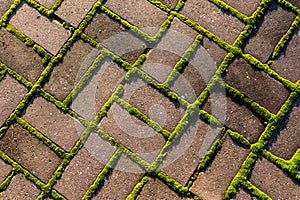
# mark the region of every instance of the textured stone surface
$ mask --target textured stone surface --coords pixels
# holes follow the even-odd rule
[[[120,159],[112,171],[107,175],[106,179],[102,183],[97,194],[94,196],[93,200],[112,199],[125,199],[129,195],[133,188],[138,182],[141,179],[143,170],[136,164],[130,160],[130,159],[123,155],[122,155]],[[134,170],[137,169],[137,171]]]
[[[259,0],[252,0],[245,2],[242,3],[238,0],[222,0],[239,11],[249,16],[256,10],[258,6],[261,1]]]
[[[147,30],[145,31],[149,34],[153,34],[157,31],[159,27],[167,17],[166,13],[162,12],[161,10],[150,3],[143,0],[128,0],[125,5],[122,0],[108,0],[104,5],[109,9],[111,10],[120,16],[124,19],[143,30],[143,28],[150,27],[155,29],[151,30]],[[148,16],[149,17],[144,17],[144,16]],[[147,7],[147,9],[143,8]]]
[[[11,171],[12,167],[6,163],[1,159],[0,160],[0,169],[1,167],[0,176],[0,183],[5,180],[5,179],[9,174]]]
[[[57,0],[35,0],[38,2],[42,5],[49,9],[51,9],[53,5],[56,1]]]
[[[184,113],[184,111],[182,107],[176,103],[173,102],[162,94],[148,85],[147,85],[139,79],[137,81],[133,81],[129,84],[125,86],[125,92],[123,98],[125,100],[138,109],[153,120],[160,124],[164,128],[169,131],[173,131],[176,126],[181,119]]]
[[[37,11],[28,5],[29,4],[23,3],[20,7],[14,16],[10,19],[9,23],[15,27],[29,37],[34,41],[43,47],[51,53],[55,55],[59,52],[60,49],[64,44],[70,36],[70,32],[65,29],[60,25],[42,15]]]
[[[62,111],[58,110],[56,106],[41,97],[37,97],[33,102],[27,109],[24,118],[26,120],[38,130],[53,141],[64,149],[68,151],[72,148],[83,130],[83,126],[79,124],[80,123],[68,115],[63,113]]]
[[[264,130],[265,128],[264,123],[257,117],[248,109],[244,105],[234,102],[230,97],[226,97],[222,94],[218,93],[212,93],[209,97],[203,108],[203,109],[214,116],[225,124],[229,128],[234,131],[239,133],[249,140],[251,143],[255,143]],[[226,111],[222,110],[226,108]]]
[[[211,147],[214,141],[218,138],[221,130],[217,128],[213,128],[201,121],[196,121],[191,124],[185,131],[178,141],[173,144],[169,154],[165,158],[163,163],[160,167],[167,175],[173,178],[179,182],[183,185],[185,185],[196,168],[200,160]]]
[[[49,148],[34,136],[30,134],[27,130],[23,129],[20,125],[16,124],[11,125],[4,137],[4,138],[0,140],[0,150],[4,152],[36,176],[46,183],[51,177],[62,160]]]
[[[299,199],[300,197],[299,183],[291,179],[283,172],[273,164],[268,161],[265,159],[260,159],[258,160],[257,160],[254,168],[252,174],[250,181],[257,187],[258,187],[270,197],[273,199],[284,199],[288,200]]]
[[[126,110],[122,109],[119,105],[113,104],[110,111],[108,112],[107,117],[102,120],[99,125],[103,130],[115,138],[121,143],[135,153],[141,156],[142,158],[151,163],[157,155],[163,146],[165,141],[162,135],[156,132],[145,124],[129,114]]]
[[[77,27],[84,18],[85,16],[93,6],[96,1],[97,0],[88,0],[84,1],[76,0],[64,0],[61,5],[55,13],[57,15],[74,26]]]
[[[118,65],[114,63],[108,58],[104,63],[99,66],[98,70],[95,71],[93,76],[87,84],[79,93],[74,99],[72,103],[71,108],[82,116],[90,120],[95,117],[96,113],[100,111],[100,110],[104,104],[109,98],[123,79],[125,74],[125,70],[121,69]]]
[[[10,5],[14,3],[14,0],[7,0],[5,1],[1,1],[0,4],[0,18],[3,14],[4,16],[4,14],[10,7]]]
[[[299,54],[300,52],[300,45],[299,47],[300,41],[300,34],[299,29],[297,29],[285,51],[282,53],[278,59],[274,61],[271,67],[273,69],[279,74],[285,78],[290,80],[293,82],[299,81],[300,77],[300,69],[298,65],[296,64],[300,62]]]
[[[269,76],[263,72],[256,69],[242,59],[237,59],[230,65],[226,74],[225,81],[232,86],[239,90],[252,99],[258,103],[266,108],[273,113],[277,113],[281,107],[283,103],[288,99],[289,93],[287,89],[280,83],[276,81]]]
[[[222,11],[212,3],[208,1],[202,0],[191,0],[187,1],[184,7],[181,12],[183,14],[195,21],[205,28],[212,32],[219,37],[226,41],[226,42],[233,43],[236,38],[245,26],[240,21],[229,14]]]
[[[17,199],[30,200],[34,199],[39,195],[40,191],[35,185],[25,178],[25,176],[21,174],[17,174],[19,175],[14,176],[11,183],[10,184],[6,190],[0,194],[1,198],[4,199]]]
[[[298,100],[294,103],[290,113],[289,113],[280,126],[277,131],[272,137],[269,143],[270,147],[270,151],[276,155],[285,159],[290,159],[294,154],[300,147],[300,140],[299,136],[300,126],[299,122],[300,114],[300,98],[298,98]]]
[[[22,42],[17,38],[2,28],[0,28],[0,36],[1,40],[0,51],[0,60],[9,67],[14,70],[28,80],[34,83],[38,78],[43,70],[44,69],[42,65],[42,59],[35,53],[33,49],[28,47]]]
[[[84,194],[89,187],[94,181],[103,168],[106,163],[101,163],[90,154],[86,148],[82,148],[78,153],[65,170],[61,178],[54,187],[54,188],[60,192],[68,199],[81,199]]]
[[[59,100],[63,101],[67,95],[71,92],[71,91],[79,80],[81,74],[82,75],[92,63],[99,51],[93,50],[91,46],[85,43],[81,40],[74,43],[70,50],[68,51],[63,60],[60,64],[55,67],[48,81],[44,87],[45,90],[53,95]]]
[[[254,35],[249,41],[245,48],[245,53],[251,54],[263,62],[266,62],[272,53],[274,48],[290,26],[296,15],[289,11],[285,10],[281,7],[274,3],[269,9],[268,13],[264,17],[262,21],[260,22],[261,24],[257,31]]]
[[[1,126],[13,111],[17,105],[21,100],[27,91],[25,87],[20,84],[14,79],[12,78],[8,75],[6,75],[0,82],[0,89],[1,87],[0,94],[0,124]]]
[[[203,172],[200,173],[197,179],[193,184],[190,190],[201,197],[206,200],[215,199],[222,199],[231,181],[234,177],[248,154],[249,150],[246,150],[236,145],[230,138],[226,138],[224,142],[220,151],[219,151],[211,165]]]

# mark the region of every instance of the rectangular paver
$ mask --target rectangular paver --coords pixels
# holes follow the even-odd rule
[[[42,133],[64,149],[68,151],[75,145],[75,143],[84,129],[82,125],[75,119],[59,110],[55,105],[47,101],[41,97],[37,97],[33,102],[27,109],[25,114],[23,118],[29,122],[33,126]]]
[[[10,126],[10,127],[1,141],[0,139],[0,149],[21,165],[43,181],[47,183],[58,166],[60,164],[61,160],[54,152],[39,140],[39,139],[32,135],[26,130],[18,124],[14,124]]]
[[[1,40],[0,51],[0,60],[9,67],[21,75],[29,81],[34,82],[37,80],[44,68],[42,65],[42,58],[31,48],[21,41],[16,37],[7,31],[3,28],[0,28],[0,36]]]
[[[52,20],[50,20],[44,16],[43,16],[36,10],[24,2],[17,11],[15,15],[10,19],[9,23],[15,27],[47,50],[54,55],[58,53],[60,49],[71,35],[69,31],[63,28],[63,26]]]
[[[224,142],[220,151],[219,151],[211,165],[208,167],[206,171],[200,173],[197,179],[193,184],[190,190],[204,199],[222,199],[230,183],[246,158],[249,152],[249,150],[244,149],[234,143],[230,138],[226,138]]]
[[[0,124],[1,126],[14,110],[18,103],[20,102],[27,91],[26,88],[8,75],[6,75],[0,82],[0,86],[1,90],[0,91]]]
[[[1,198],[4,199],[17,199],[30,200],[34,199],[39,195],[40,191],[33,183],[26,179],[26,178],[23,174],[19,174],[15,176],[14,176],[10,184],[6,190],[0,194]]]
[[[224,40],[229,43],[233,43],[236,38],[242,30],[244,28],[244,24],[234,17],[220,10],[217,6],[210,2],[205,0],[191,0],[187,1],[181,12],[183,14],[198,23],[205,28],[212,32],[216,35]]]
[[[269,12],[265,15],[261,25],[258,30],[254,37],[251,38],[245,48],[245,53],[251,54],[263,62],[266,62],[271,54],[274,48],[286,31],[287,31],[295,17],[295,15],[290,11],[286,10],[274,3],[269,9]]]

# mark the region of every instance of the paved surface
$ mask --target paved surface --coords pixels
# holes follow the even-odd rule
[[[252,0],[243,2],[236,0],[130,0],[126,1],[118,0],[49,0],[9,0],[0,2],[0,199],[205,199],[300,199],[300,65],[300,32],[300,2],[295,0]]]

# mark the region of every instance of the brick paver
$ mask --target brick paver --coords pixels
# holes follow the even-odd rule
[[[53,21],[51,21],[44,16],[40,15],[36,10],[30,7],[25,3],[20,6],[20,7],[14,16],[10,19],[9,23],[29,37],[37,43],[42,46],[52,54],[56,55],[60,49],[69,37],[70,36],[70,32],[64,29],[64,28]]]
[[[0,199],[196,199],[300,199],[299,188],[300,150],[299,135],[299,97],[300,93],[299,46],[300,3],[295,0],[252,0],[245,2],[233,0],[90,0],[86,1],[80,0],[32,0],[12,1],[0,2]]]

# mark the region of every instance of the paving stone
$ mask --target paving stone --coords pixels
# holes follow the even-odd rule
[[[120,16],[124,19],[128,21],[142,30],[145,28],[150,27],[155,29],[148,29],[144,30],[149,34],[154,35],[157,30],[158,30],[160,26],[167,17],[167,14],[152,4],[144,0],[130,0],[126,2],[126,4],[121,0],[108,0],[104,5],[109,9],[111,10]]]
[[[12,124],[6,133],[3,139],[0,140],[0,149],[9,156],[44,182],[47,183],[58,166],[60,164],[61,160],[54,152],[39,140],[39,139],[32,135],[18,124]]]
[[[258,200],[257,198],[251,195],[244,191],[245,190],[240,189],[237,193],[236,196],[231,200]]]
[[[167,79],[168,75],[172,72],[173,68],[180,59],[180,56],[174,53],[160,49],[153,49],[147,54],[145,62],[141,65],[140,69],[142,70],[159,82],[162,83]]]
[[[160,2],[161,2],[165,5],[172,9],[175,8],[178,2],[178,0],[160,0]]]
[[[66,168],[61,178],[53,188],[57,190],[61,193],[68,199],[81,199],[82,197],[97,177],[97,176],[101,171],[106,163],[102,162],[103,161],[107,161],[113,152],[113,147],[106,142],[105,142],[94,134],[88,140],[88,145],[81,149],[71,162]],[[105,152],[105,158],[102,160],[97,159],[97,155],[102,157],[103,152]],[[96,148],[98,149],[94,148],[92,144],[96,147],[96,143],[100,145]],[[108,147],[106,152],[105,147]]]
[[[83,126],[75,119],[59,110],[55,105],[47,101],[41,97],[37,97],[39,98],[34,99],[33,103],[29,105],[23,118],[29,122],[30,124],[36,128],[47,137],[53,141],[64,149],[68,151],[72,148],[79,137],[83,130]]]
[[[152,163],[165,143],[165,141],[162,135],[156,132],[151,128],[133,116],[131,116],[127,111],[123,109],[117,104],[113,104],[110,110],[107,115],[107,117],[102,120],[99,125],[102,129],[128,148],[133,152],[136,153],[148,162]]]
[[[187,199],[191,199],[186,197],[180,196],[157,178],[149,178],[148,182],[147,183],[143,188],[140,194],[137,198],[139,200],[146,200],[150,199],[152,200],[163,199],[167,200],[168,199],[176,200]]]
[[[7,65],[25,78],[31,82],[35,82],[38,78],[43,70],[42,62],[42,58],[37,55],[32,48],[28,47],[21,41],[17,38],[2,28],[0,28],[0,36],[1,40],[0,51],[0,61]]]
[[[97,54],[95,54],[96,50],[94,50],[90,45],[86,43],[81,40],[76,41],[71,48],[64,57],[62,62],[57,66],[54,69],[48,81],[44,87],[45,90],[50,93],[59,100],[63,101],[65,98],[71,91],[74,88],[75,84],[83,73],[92,64],[94,59]]]
[[[266,108],[273,113],[277,113],[288,97],[289,93],[287,89],[280,83],[273,79],[263,72],[256,69],[252,68],[252,66],[242,59],[236,59],[229,67],[228,71],[226,73],[225,81],[232,86],[239,90],[246,95],[258,103]]]
[[[261,1],[259,0],[253,0],[241,3],[240,1],[236,0],[223,0],[223,1],[236,9],[241,12],[249,16],[256,10]]]
[[[55,14],[71,24],[76,27],[79,25],[84,18],[86,14],[87,14],[96,2],[98,0],[89,0],[85,1],[79,0],[64,0],[61,5],[55,13]]]
[[[2,183],[9,174],[11,171],[12,167],[8,164],[6,164],[1,158],[0,160],[0,169],[1,167],[0,176],[0,183]]]
[[[259,138],[263,131],[264,131],[265,127],[264,123],[257,117],[248,109],[243,105],[233,101],[229,97],[225,97],[223,94],[217,93],[212,93],[209,97],[203,108],[206,111],[214,116],[218,119],[223,122],[225,118],[225,125],[234,131],[239,133],[248,139],[251,143],[255,143]],[[213,103],[213,108],[212,106]]]
[[[201,93],[204,90],[217,69],[215,63],[210,56],[201,45],[196,51],[194,56],[184,70],[179,76],[174,83],[171,88],[171,89],[190,102],[194,102]]]
[[[286,49],[277,60],[274,61],[271,67],[273,69],[278,73],[285,78],[290,80],[293,82],[299,81],[300,77],[300,69],[297,65],[300,61],[299,57],[300,49],[299,45],[300,43],[300,33],[298,28],[297,30]]]
[[[8,0],[6,1],[1,1],[0,4],[0,16],[1,18],[3,14],[4,16],[4,14],[10,7],[14,2],[14,0]]]
[[[70,32],[54,21],[50,20],[41,14],[36,10],[24,2],[17,11],[15,15],[13,15],[9,22],[12,25],[29,37],[37,43],[39,44],[55,56],[58,53],[60,49],[71,35]]]
[[[249,42],[246,46],[244,52],[251,54],[257,58],[264,63],[268,60],[269,57],[272,53],[274,48],[277,44],[281,38],[286,32],[290,26],[296,15],[289,11],[286,10],[274,3],[269,9],[267,13],[262,20],[259,25],[258,31],[250,38]]]
[[[185,130],[183,134],[177,142],[173,144],[167,156],[160,167],[160,169],[166,173],[166,174],[182,184],[185,185],[196,168],[200,160],[211,147],[213,143],[219,135],[221,130],[218,128],[213,128],[208,125],[202,121],[193,119],[191,125]]]
[[[216,66],[218,67],[221,63],[225,57],[227,53],[226,51],[222,49],[215,43],[211,41],[207,38],[204,38],[202,44],[202,45],[206,51],[210,56],[213,61],[214,61]]]
[[[6,75],[0,82],[0,89],[1,87],[0,96],[0,127],[14,110],[18,103],[20,102],[27,91],[26,88],[8,75]]]
[[[107,176],[105,180],[100,187],[99,190],[92,199],[94,200],[111,199],[125,199],[130,193],[133,189],[135,185],[139,182],[143,174],[143,170],[135,163],[125,156],[123,154],[120,159],[114,168],[108,176]],[[130,171],[134,169],[137,169],[137,171]],[[132,169],[131,169],[127,167],[132,167]]]
[[[1,192],[1,199],[15,199],[30,200],[34,199],[39,195],[40,191],[33,183],[28,180],[27,180],[25,176],[21,174],[17,174],[19,175],[14,176],[11,183],[10,184],[7,189],[3,192]]]
[[[123,99],[128,102],[133,106],[138,109],[153,120],[160,124],[163,128],[171,132],[172,132],[178,123],[181,119],[184,113],[184,109],[177,103],[172,102],[169,98],[166,97],[155,89],[150,86],[146,85],[144,82],[139,79],[131,81],[131,83],[126,85],[124,94]]]
[[[85,30],[86,35],[87,34],[98,42],[103,46],[107,48],[116,54],[122,57],[122,58],[130,63],[134,63],[140,54],[142,54],[146,47],[146,45],[140,36],[136,36],[130,31],[125,29],[125,27],[113,20],[107,15],[101,12],[97,12],[95,16],[92,21]]]
[[[299,136],[300,126],[299,122],[300,112],[300,99],[299,97],[295,103],[294,103],[290,113],[287,115],[277,131],[273,135],[269,143],[269,148],[271,152],[278,156],[288,160],[289,159],[291,158],[300,146],[300,140]]]
[[[51,9],[54,4],[56,1],[57,0],[36,0],[36,2],[37,2],[49,9]]]
[[[229,43],[233,43],[244,27],[244,24],[234,17],[229,14],[222,11],[216,6],[212,3],[208,1],[202,0],[191,0],[186,2],[181,12],[181,13],[185,15],[194,21],[195,21],[205,28],[212,32],[216,35],[224,40]]]
[[[223,199],[223,198],[228,187],[244,161],[249,152],[249,150],[244,149],[236,145],[228,136],[222,145],[222,147],[214,159],[211,164],[206,170],[205,172],[201,172],[196,180],[190,189],[190,191],[201,197],[205,200],[206,199]]]
[[[259,159],[257,160],[253,170],[252,173],[250,180],[255,186],[259,188],[273,199],[281,199],[290,200],[299,199],[300,197],[299,183],[295,181],[294,181],[290,178],[282,171],[275,165],[263,158],[264,159]]]
[[[73,101],[71,107],[75,111],[82,116],[90,120],[94,118],[96,114],[102,107],[109,98],[113,93],[116,88],[124,78],[125,72],[121,67],[114,63],[108,58],[99,68],[94,74],[90,81],[87,84],[79,93]]]

